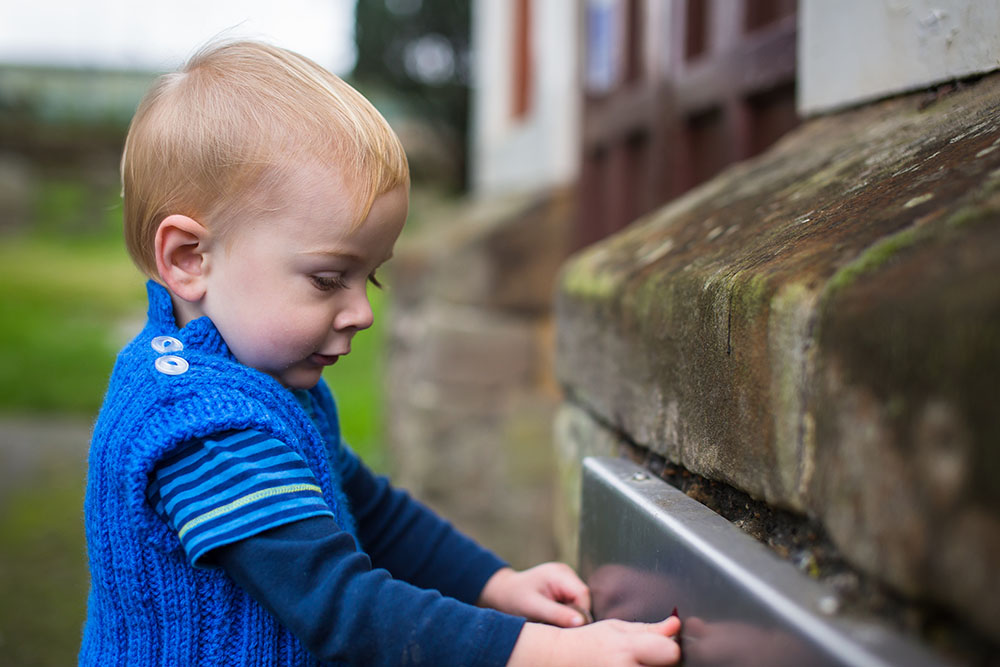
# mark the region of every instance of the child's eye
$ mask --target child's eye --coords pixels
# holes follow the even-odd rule
[[[311,275],[310,279],[316,288],[324,291],[328,291],[338,289],[342,289],[346,287],[346,283],[341,276],[319,276]]]
[[[378,289],[382,289],[383,287],[382,283],[377,279],[375,272],[372,272],[368,277],[368,281]]]

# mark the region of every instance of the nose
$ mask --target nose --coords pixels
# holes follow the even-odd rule
[[[372,326],[374,318],[373,313],[365,288],[359,290],[352,290],[346,295],[347,301],[335,316],[334,321],[334,328],[339,331],[348,329],[363,330]]]

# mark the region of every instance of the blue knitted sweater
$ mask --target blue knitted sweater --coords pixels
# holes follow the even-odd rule
[[[186,561],[178,539],[145,500],[149,474],[156,462],[184,442],[232,429],[258,429],[287,444],[301,455],[312,471],[340,527],[353,531],[353,520],[329,461],[327,443],[340,447],[339,425],[321,414],[319,431],[294,397],[273,378],[236,362],[210,320],[201,317],[178,330],[168,292],[157,283],[149,282],[149,321],[141,333],[119,354],[95,428],[90,451],[85,514],[91,585],[79,663],[89,665],[299,665],[315,663],[297,639],[219,569],[193,569]],[[310,392],[327,414],[336,415],[330,392],[322,382]],[[157,361],[171,355],[182,358],[183,373],[169,374],[156,370]],[[183,350],[156,351],[152,339],[168,335],[182,342]]]

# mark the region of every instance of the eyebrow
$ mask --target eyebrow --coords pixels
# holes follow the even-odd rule
[[[310,250],[299,252],[304,255],[324,256],[328,256],[348,259],[359,263],[363,263],[363,258],[353,253],[336,250]]]
[[[303,255],[313,256],[334,257],[347,259],[356,263],[364,263],[365,259],[354,253],[330,249],[332,250],[319,250],[303,251],[299,253]],[[382,260],[380,264],[387,262],[395,255],[391,252],[387,257]]]

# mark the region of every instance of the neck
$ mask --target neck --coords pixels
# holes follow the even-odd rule
[[[175,320],[178,328],[182,328],[195,319],[202,316],[202,314],[196,304],[184,300],[171,293],[171,298]]]

